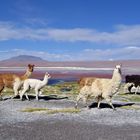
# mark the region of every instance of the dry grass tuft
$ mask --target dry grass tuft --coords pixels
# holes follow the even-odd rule
[[[25,112],[45,112],[49,114],[63,113],[79,113],[81,110],[80,109],[70,108],[56,109],[40,108],[26,108],[20,111]]]
[[[120,107],[123,109],[132,110],[140,110],[140,106],[136,105],[132,105],[134,106],[124,106]]]
[[[44,111],[48,111],[50,109],[44,108],[26,108],[20,111],[23,112],[31,112]]]
[[[48,110],[47,113],[50,114],[63,113],[79,113],[80,111],[80,109],[70,108],[65,108],[63,109],[58,109],[52,110]]]

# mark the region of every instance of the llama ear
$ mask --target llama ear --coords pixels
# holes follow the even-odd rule
[[[122,63],[121,63],[117,65],[121,66],[119,67],[122,67]]]
[[[122,63],[120,63],[119,66],[120,70],[122,66]]]
[[[49,78],[51,78],[51,75],[49,75]]]
[[[33,63],[32,67],[36,66],[34,65]]]
[[[122,64],[119,64],[114,67],[116,68],[121,68],[122,66]]]

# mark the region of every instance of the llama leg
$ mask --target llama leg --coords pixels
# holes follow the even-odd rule
[[[135,84],[131,84],[128,88],[129,93],[132,93],[131,90],[134,85]]]
[[[29,96],[28,98],[27,92],[23,92],[25,93],[20,93],[20,100],[23,101],[23,95],[25,94],[27,100],[29,101]]]
[[[25,92],[23,90],[20,94],[20,100],[23,101],[23,98],[22,98]]]
[[[89,110],[89,107],[87,103],[87,97],[84,97],[83,100],[84,103]]]
[[[30,99],[27,97],[27,93],[26,93],[28,89],[23,89],[23,90],[20,94],[20,99],[22,102],[23,98],[24,93],[25,94],[27,99]]]
[[[0,86],[0,100],[3,100],[2,96],[2,92],[4,88],[4,86]]]
[[[11,96],[11,99],[14,99],[19,93],[17,89],[14,89],[14,95]]]
[[[138,88],[137,93],[138,93],[140,86],[138,86]]]
[[[97,100],[97,104],[98,104],[97,108],[99,109],[100,108],[101,98],[102,97],[98,97]]]
[[[139,87],[138,85],[135,92],[136,95],[138,93]]]
[[[114,107],[110,98],[106,98],[107,103],[111,106],[113,110],[116,110]]]
[[[81,97],[80,93],[77,97],[75,107],[76,109],[78,107],[78,103],[82,97]]]
[[[138,88],[138,86],[135,91],[135,94],[137,94]]]
[[[133,84],[131,83],[126,83],[123,90],[124,93],[128,92],[131,93],[131,89],[133,86]]]
[[[42,95],[42,91],[40,89],[39,91],[39,95]]]
[[[19,83],[15,83],[13,88],[14,92],[14,96],[10,97],[12,98],[16,97],[19,93],[19,88],[20,84]]]
[[[38,95],[39,97],[39,93],[38,89],[35,89],[36,99],[37,100],[39,100]]]
[[[29,101],[30,100],[27,94],[27,91],[25,94],[27,100]]]

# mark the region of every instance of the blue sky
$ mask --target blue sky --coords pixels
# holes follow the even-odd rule
[[[140,20],[139,16],[140,10],[140,0],[0,0],[0,60],[6,59],[14,56],[23,55],[31,55],[38,56],[46,60],[53,61],[72,61],[83,60],[87,61],[94,60],[103,60],[136,59],[140,59]]]

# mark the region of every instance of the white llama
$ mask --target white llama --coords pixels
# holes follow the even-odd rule
[[[48,75],[47,71],[44,77],[43,81],[36,79],[27,79],[24,81],[22,93],[21,91],[20,95],[20,99],[21,101],[24,94],[25,94],[28,101],[29,99],[27,93],[27,91],[31,90],[29,89],[34,89],[35,91],[36,96],[36,100],[38,100],[38,98],[39,94],[43,94],[41,93],[41,89],[47,85],[48,81],[51,77],[49,73]]]

